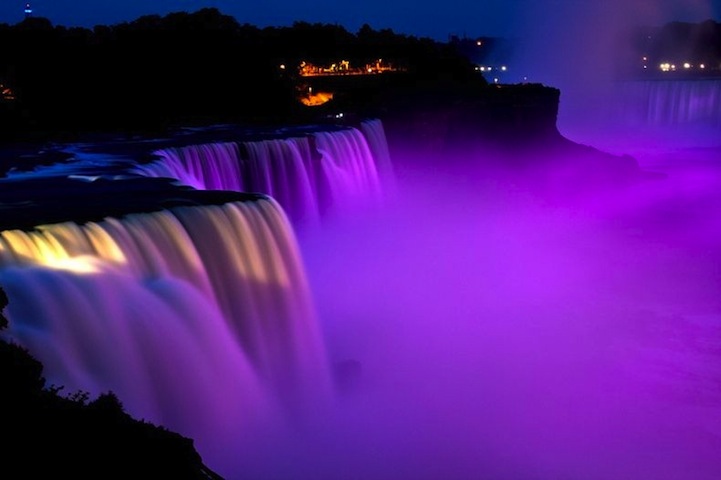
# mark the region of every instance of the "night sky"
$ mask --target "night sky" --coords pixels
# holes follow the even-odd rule
[[[516,36],[532,27],[538,22],[550,22],[556,27],[580,15],[610,21],[609,15],[625,18],[638,18],[640,23],[654,24],[672,20],[698,21],[710,18],[721,19],[721,0],[464,0],[446,0],[442,1],[422,0],[365,0],[361,2],[343,2],[336,0],[266,0],[252,2],[245,0],[38,0],[31,2],[36,15],[50,19],[53,24],[71,26],[77,25],[90,27],[96,24],[110,24],[132,20],[144,14],[164,14],[175,11],[193,11],[205,7],[216,7],[225,13],[235,16],[239,22],[265,26],[279,26],[288,25],[297,20],[326,23],[338,23],[355,32],[365,22],[377,29],[390,28],[397,32],[446,40],[449,34],[476,36],[484,35],[503,36]],[[7,0],[0,3],[0,22],[13,24],[23,19],[24,1]],[[605,16],[596,16],[598,8]]]

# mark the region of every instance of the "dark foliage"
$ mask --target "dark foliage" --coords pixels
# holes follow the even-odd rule
[[[87,393],[79,392],[66,397],[59,396],[62,388],[46,388],[42,372],[42,365],[19,346],[0,340],[0,378],[3,384],[0,399],[0,411],[2,415],[0,477],[7,479],[34,478],[76,478],[80,479],[123,478],[213,479],[218,477],[203,465],[200,457],[194,449],[191,440],[151,424],[134,420],[126,413],[117,397],[111,393],[104,394],[89,403]],[[6,295],[0,289],[0,313],[7,303]],[[8,324],[3,316],[2,325]]]
[[[296,101],[292,69],[282,72],[278,65],[296,66],[302,61],[322,63],[346,59],[357,65],[380,58],[400,64],[424,79],[439,75],[461,79],[472,74],[471,66],[453,50],[431,40],[396,34],[388,29],[377,31],[365,24],[356,35],[339,26],[299,22],[290,27],[259,28],[239,22],[215,9],[203,9],[193,13],[173,13],[163,17],[155,15],[141,17],[132,22],[89,29],[54,26],[44,18],[29,18],[16,25],[0,25],[0,45],[11,45],[0,59],[0,83],[13,88],[15,100],[0,102],[0,115],[4,123],[0,131],[10,136],[27,131],[86,131],[90,129],[131,129],[145,131],[171,124],[195,122],[249,121],[286,121],[301,109]]]

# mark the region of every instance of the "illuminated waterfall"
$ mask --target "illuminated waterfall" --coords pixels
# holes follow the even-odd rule
[[[50,382],[96,394],[109,390],[116,392],[130,413],[200,439],[212,437],[221,429],[235,428],[276,408],[305,408],[328,396],[329,380],[324,354],[306,279],[292,231],[282,211],[272,199],[260,196],[256,200],[209,206],[183,206],[152,213],[137,214],[79,225],[72,222],[39,226],[33,231],[7,230],[0,233],[0,280],[11,300],[7,312],[11,323],[8,335],[26,347],[44,363]]]
[[[721,126],[721,80],[664,80],[662,81],[644,81],[624,83],[621,88],[623,116],[630,124],[655,126],[676,125],[700,123],[716,126]]]
[[[296,240],[286,214],[300,225],[319,221],[325,215],[348,212],[347,208],[375,205],[381,200],[381,181],[391,177],[388,149],[381,121],[368,121],[355,128],[312,133],[296,138],[206,144],[157,150],[155,161],[141,165],[128,156],[107,156],[78,148],[72,161],[7,180],[4,200],[19,209],[4,219],[7,230],[0,230],[0,284],[9,296],[9,327],[1,335],[24,346],[43,363],[50,384],[64,386],[66,392],[87,391],[93,396],[109,391],[116,393],[129,413],[193,438],[203,456],[225,466],[227,451],[218,448],[254,438],[253,434],[324,410],[332,398],[331,375]],[[254,195],[199,194],[198,190],[226,190],[258,193]],[[37,215],[43,224],[34,227]],[[171,181],[136,176],[176,179]]]
[[[367,140],[370,149],[374,158],[380,176],[384,182],[384,188],[388,187],[387,182],[392,181],[394,176],[390,156],[388,145],[382,122],[377,119],[372,119],[361,122],[360,128]]]
[[[314,134],[316,147],[321,156],[321,164],[324,178],[327,183],[330,195],[335,205],[345,208],[357,207],[379,201],[381,197],[381,186],[377,167],[366,138],[358,129],[350,129],[337,132],[318,132]]]
[[[263,193],[274,197],[295,222],[315,222],[326,212],[377,204],[381,197],[381,177],[391,178],[391,171],[387,145],[381,122],[373,120],[362,123],[361,130],[350,128],[329,132],[315,132],[309,137],[195,145],[159,150],[154,153],[160,158],[151,163],[134,167],[133,173],[151,177],[168,177],[177,179],[181,183],[199,189],[212,190],[216,189]]]

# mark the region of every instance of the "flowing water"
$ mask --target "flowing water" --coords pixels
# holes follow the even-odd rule
[[[450,159],[438,159],[433,168],[398,167],[402,201],[378,216],[339,223],[301,243],[333,361],[356,366],[355,376],[332,418],[301,441],[284,441],[255,457],[260,478],[373,478],[604,479],[637,478],[710,480],[721,476],[721,219],[721,151],[711,149],[643,154],[642,166],[669,176],[610,192],[551,202],[509,185],[500,188],[484,173],[470,167],[444,168]],[[271,463],[275,455],[284,455],[286,462]]]
[[[484,167],[485,158],[420,158],[398,150],[392,152],[398,194],[377,209],[332,216],[298,233],[299,251],[276,202],[265,200],[214,207],[184,207],[83,225],[49,225],[32,232],[3,231],[0,280],[10,295],[11,333],[42,359],[52,378],[85,390],[115,390],[130,412],[194,436],[205,462],[228,478],[317,479],[635,479],[639,478],[711,480],[721,477],[721,231],[721,153],[718,149],[654,150],[643,144],[633,152],[645,169],[666,173],[666,177],[572,198],[527,188],[535,179],[501,180]],[[339,149],[373,155],[377,172],[390,171],[382,138],[359,145],[355,131],[334,142],[317,133],[313,140],[327,173],[350,161]],[[352,162],[338,178],[343,192],[378,191],[373,168]],[[243,150],[237,145],[217,144],[184,152],[225,158]],[[305,140],[256,145],[263,151],[305,152]],[[333,370],[334,394],[328,395],[329,370]]]
[[[350,128],[334,131],[317,131],[310,136],[253,141],[205,144],[159,150],[155,152],[159,159],[151,163],[134,167],[130,171],[145,176],[174,178],[183,184],[204,190],[231,190],[243,192],[259,192],[273,196],[297,224],[316,224],[322,216],[332,212],[348,214],[350,210],[369,205],[378,205],[382,196],[379,169],[386,178],[391,176],[390,161],[382,125],[377,119],[361,123],[361,130]]]

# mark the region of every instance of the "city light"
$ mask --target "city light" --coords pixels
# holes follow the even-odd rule
[[[706,64],[702,63],[695,65],[692,62],[686,61],[678,67],[684,69],[682,70],[691,71],[696,69],[701,70],[706,70]],[[663,62],[665,63],[660,63],[658,67],[660,71],[665,72],[674,72],[677,70],[677,65],[667,62]],[[643,69],[647,69],[647,65],[643,65]]]
[[[304,77],[323,76],[356,75],[367,75],[384,73],[389,72],[402,72],[406,70],[401,67],[397,67],[378,58],[376,62],[357,67],[351,65],[350,61],[346,60],[342,60],[332,63],[328,66],[310,64],[304,61],[300,63],[298,70],[300,75]]]

